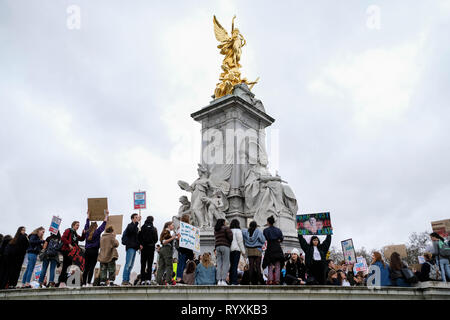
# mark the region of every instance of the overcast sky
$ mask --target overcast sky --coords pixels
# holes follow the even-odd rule
[[[125,214],[125,223],[133,211],[131,194],[139,189],[148,191],[149,204],[142,216],[154,215],[158,228],[177,213],[181,191],[176,182],[180,179],[191,182],[197,177],[196,166],[200,159],[200,125],[189,116],[210,102],[220,71],[221,60],[213,30],[212,17],[214,13],[223,26],[229,30],[233,14],[238,15],[235,24],[247,40],[241,59],[243,75],[250,80],[261,77],[253,91],[264,104],[268,114],[277,120],[272,126],[279,138],[278,152],[268,166],[289,182],[297,197],[301,213],[330,211],[334,230],[333,245],[340,248],[340,241],[352,237],[356,247],[379,248],[384,245],[405,243],[412,232],[431,230],[430,221],[450,218],[450,128],[450,71],[450,1],[194,1],[44,1],[0,0],[0,233],[13,234],[19,225],[25,225],[28,232],[41,225],[48,228],[52,214],[60,214],[64,229],[74,220],[84,221],[88,197],[108,197],[110,214]],[[71,4],[80,10],[80,28],[73,29]],[[121,246],[119,263],[124,264],[124,251]],[[134,270],[138,271],[138,255]]]

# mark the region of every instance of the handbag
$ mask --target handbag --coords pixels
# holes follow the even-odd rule
[[[418,281],[418,280],[416,276],[409,268],[405,267],[403,267],[401,271],[404,278],[405,278],[406,282],[411,284],[412,283],[417,283]]]

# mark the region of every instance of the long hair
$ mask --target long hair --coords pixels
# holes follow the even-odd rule
[[[36,228],[30,235],[38,235],[39,232],[43,230],[45,230],[45,228],[41,226],[41,227]],[[42,241],[43,236],[43,235],[39,237]]]
[[[256,230],[257,226],[257,225],[256,221],[251,221],[249,227],[249,229],[248,229],[250,237],[252,237],[255,230]]]
[[[185,223],[190,224],[190,215],[188,214],[183,214],[181,217],[180,221]]]
[[[211,260],[211,256],[209,252],[207,252],[202,255],[202,259],[201,262],[203,266],[207,268],[211,266],[212,265]]]
[[[225,219],[218,219],[215,226],[214,230],[217,232],[220,231],[221,227],[224,226],[225,222]]]
[[[88,239],[90,241],[92,241],[93,236],[95,231],[97,230],[98,226],[96,222],[91,222],[90,226],[87,232],[89,234]]]
[[[15,235],[13,239],[10,242],[10,244],[14,245],[14,243],[15,245],[18,239],[21,234],[22,229],[26,228],[24,226],[20,226],[17,230]]]
[[[195,262],[192,260],[188,260],[185,271],[187,273],[185,274],[190,274],[195,272],[196,266]]]
[[[430,237],[434,237],[437,238],[442,241],[445,242],[444,238],[442,236],[435,232],[434,232],[430,234]]]
[[[390,258],[390,266],[391,270],[400,271],[402,270],[403,264],[400,257],[399,253],[395,252],[393,252]]]
[[[240,229],[240,224],[239,220],[235,219],[233,219],[230,224],[230,229]]]
[[[173,222],[171,221],[169,221],[165,223],[162,231],[160,235],[160,241],[162,246],[163,244],[163,242],[167,236],[168,234],[170,237],[170,230],[169,232],[168,228]]]
[[[316,236],[312,236],[310,240],[310,245],[313,246],[313,240],[317,239],[318,241],[318,245],[320,245],[320,239]]]
[[[378,261],[379,263],[380,261],[383,265],[384,268],[386,266],[384,261],[383,261],[381,253],[380,253],[376,251],[374,253],[373,251],[374,258],[372,262],[372,264]]]
[[[2,243],[0,245],[1,245],[0,247],[2,248],[4,247],[13,239],[11,235],[5,235],[3,238]]]
[[[343,281],[346,277],[345,278],[345,273],[343,271],[339,271],[337,272],[338,276],[338,282],[341,286],[343,282]]]
[[[331,269],[328,274],[328,281],[332,282],[332,276],[336,274],[337,272],[333,269]]]

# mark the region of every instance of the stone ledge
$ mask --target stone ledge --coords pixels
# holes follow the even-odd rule
[[[406,300],[450,299],[450,284],[428,282],[412,288],[388,287],[383,287],[379,289],[370,289],[366,287],[303,286],[299,287],[291,286],[195,286],[180,285],[172,287],[156,286],[75,288],[75,289],[64,288],[0,290],[0,300],[12,300],[17,299],[26,300],[30,299],[49,300],[64,300],[68,299],[85,300],[113,300],[117,299],[124,300],[308,300],[315,299],[352,300]]]

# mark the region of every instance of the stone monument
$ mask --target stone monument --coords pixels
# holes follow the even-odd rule
[[[239,30],[234,28],[234,17],[230,37],[214,16],[213,20],[216,38],[221,43],[218,47],[225,56],[222,66],[222,72],[211,103],[190,116],[202,124],[202,157],[197,169],[199,177],[192,184],[182,181],[177,181],[180,188],[191,193],[191,202],[189,212],[193,224],[201,228],[201,252],[214,251],[214,226],[217,219],[224,218],[229,222],[233,219],[238,219],[242,228],[247,227],[250,221],[255,220],[260,228],[264,228],[267,217],[274,215],[275,225],[281,229],[284,235],[283,247],[286,251],[299,246],[295,224],[295,219],[298,208],[296,197],[288,184],[277,175],[271,175],[268,169],[268,157],[266,152],[265,131],[275,120],[267,114],[263,104],[250,90],[257,81],[251,82],[240,78],[239,64],[241,49],[246,43]]]

